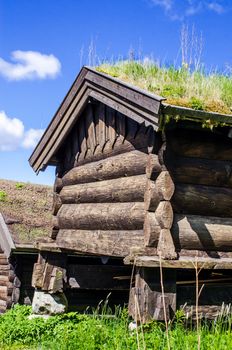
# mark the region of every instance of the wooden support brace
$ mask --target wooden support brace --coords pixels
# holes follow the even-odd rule
[[[145,323],[154,320],[158,320],[162,321],[165,320],[165,315],[168,320],[172,318],[176,310],[176,277],[175,272],[167,269],[163,270],[161,276],[159,268],[137,268],[135,283],[135,287],[131,289],[129,303],[129,313],[137,323]]]

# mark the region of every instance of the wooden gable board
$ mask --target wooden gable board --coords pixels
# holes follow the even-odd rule
[[[160,102],[164,99],[162,97],[156,96],[137,88],[89,68],[83,67],[81,71],[65,98],[31,156],[29,160],[30,164],[37,173],[49,164],[52,164],[52,159],[65,138],[88,102],[89,98],[93,98],[115,109],[140,123],[144,122],[147,125],[153,125],[154,129],[158,130]]]

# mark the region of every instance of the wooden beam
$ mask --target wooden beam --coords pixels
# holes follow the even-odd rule
[[[119,231],[107,231],[97,230],[93,231],[79,230],[59,230],[56,240],[56,244],[60,249],[64,249],[81,253],[100,255],[108,256],[125,257],[129,252],[131,247],[143,247],[143,230]]]

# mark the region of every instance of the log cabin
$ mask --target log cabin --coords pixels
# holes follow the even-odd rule
[[[201,296],[197,302],[200,310],[211,318],[220,310],[222,303],[230,304],[232,294],[232,116],[195,110],[166,104],[165,99],[87,67],[83,67],[54,116],[30,158],[29,162],[35,172],[44,171],[48,165],[56,167],[52,213],[53,219],[49,242],[36,242],[40,254],[34,268],[32,284],[39,291],[57,295],[78,289],[93,296],[100,290],[127,290],[130,316],[142,322],[170,318],[180,306],[187,312],[194,311],[197,290],[202,286]],[[72,262],[68,257],[72,254]]]

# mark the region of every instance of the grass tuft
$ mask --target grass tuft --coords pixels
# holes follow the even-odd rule
[[[192,70],[183,64],[181,68],[162,66],[151,60],[146,59],[142,61],[130,60],[120,61],[113,63],[104,63],[95,68],[100,72],[102,72],[126,82],[166,98],[166,102],[172,104],[202,110],[227,114],[232,114],[232,78],[230,74],[225,75],[214,72],[210,74],[206,74],[203,68],[196,70]]]
[[[193,327],[187,327],[183,315],[177,314],[175,320],[168,324],[169,330],[169,342],[168,344],[166,329],[164,323],[154,321],[143,326],[137,330],[129,331],[128,326],[130,321],[126,309],[117,310],[113,315],[108,308],[103,308],[90,315],[73,312],[57,316],[54,316],[46,320],[42,318],[27,319],[31,312],[31,308],[27,306],[20,306],[18,305],[0,317],[0,348],[7,350],[11,349],[69,350],[75,349],[82,350],[100,350],[104,349],[111,350],[115,349],[119,350],[123,349],[138,350],[138,341],[140,345],[140,350],[149,349],[167,350],[170,345],[170,349],[181,350],[185,349],[192,350],[197,349],[199,332],[201,339],[201,350],[212,349],[223,350],[232,348],[231,318],[228,316],[226,320],[222,318],[210,324],[203,321],[198,331]]]

